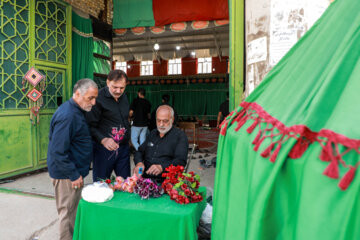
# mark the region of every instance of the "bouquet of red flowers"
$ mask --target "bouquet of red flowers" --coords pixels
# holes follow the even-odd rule
[[[124,139],[124,134],[125,136],[126,129],[121,127],[119,129],[116,127],[112,127],[112,129],[111,134],[110,134],[113,140],[118,144]],[[118,148],[114,153],[110,155],[109,159],[115,154],[116,158],[118,154]]]
[[[162,186],[166,193],[170,196],[171,200],[175,200],[177,203],[184,204],[200,202],[204,199],[197,191],[200,185],[200,179],[199,175],[195,174],[194,172],[184,173],[184,166],[175,166],[171,165],[164,170],[168,172],[161,175],[166,178],[163,183]]]
[[[116,143],[118,143],[123,140],[126,130],[125,128],[121,128],[120,126],[119,130],[117,127],[113,127],[112,130],[111,135],[113,139]]]

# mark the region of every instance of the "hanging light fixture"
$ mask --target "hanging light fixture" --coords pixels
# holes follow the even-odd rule
[[[160,48],[159,44],[157,43],[155,43],[154,46],[154,50],[159,50]]]

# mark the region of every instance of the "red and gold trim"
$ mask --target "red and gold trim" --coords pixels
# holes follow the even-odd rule
[[[315,143],[320,144],[322,150],[319,154],[319,159],[329,163],[323,174],[331,178],[339,179],[339,165],[349,170],[340,180],[339,186],[342,190],[346,190],[349,186],[353,179],[360,162],[353,164],[346,162],[343,157],[350,152],[355,152],[360,155],[360,140],[355,139],[351,139],[343,135],[334,132],[328,129],[323,129],[318,132],[314,132],[304,125],[296,125],[288,127],[265,111],[261,106],[256,103],[242,102],[238,108],[231,112],[227,118],[222,122],[220,134],[225,136],[227,130],[230,125],[236,124],[235,131],[239,131],[248,120],[253,123],[245,130],[250,134],[255,131],[258,131],[252,142],[254,146],[254,151],[258,151],[265,139],[270,139],[270,144],[259,154],[265,158],[269,158],[270,162],[275,162],[282,145],[291,138],[297,140],[292,149],[287,155],[293,159],[301,158],[304,153],[311,144]]]

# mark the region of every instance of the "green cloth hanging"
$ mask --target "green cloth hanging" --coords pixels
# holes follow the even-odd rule
[[[107,75],[110,71],[111,70],[110,63],[109,61],[101,58],[98,58],[94,57],[93,65],[94,69],[94,72],[98,73],[105,74]]]
[[[111,57],[110,50],[110,48],[106,45],[104,41],[100,40],[95,40],[94,43],[94,53],[96,53],[104,56]]]
[[[360,100],[360,1],[346,0],[336,0],[305,35],[269,73],[263,81],[246,100],[227,117],[222,125],[218,148],[218,156],[215,182],[212,239],[217,240],[231,239],[292,240],[319,240],[360,239],[360,173],[356,171],[360,161],[360,113],[358,105]]]
[[[113,29],[122,28],[128,28],[137,27],[154,26],[155,24],[152,5],[152,0],[114,0],[113,2],[114,6]]]
[[[88,78],[93,79],[93,50],[94,46],[93,41],[93,35],[92,24],[90,19],[86,19],[81,17],[74,12],[72,12],[72,23],[73,27],[72,36],[72,87],[79,80],[83,78]]]
[[[189,85],[181,84],[177,85],[169,84],[163,85],[159,84],[153,85],[131,85],[126,87],[126,92],[130,102],[137,97],[137,92],[139,88],[144,88],[146,91],[146,98],[152,103],[152,112],[161,102],[161,98],[163,94],[170,94],[170,103],[176,110],[178,115],[188,117],[188,116],[195,117],[208,116],[208,119],[215,119],[219,111],[219,106],[226,98],[226,93],[228,90],[225,83],[219,83],[203,84],[199,84],[187,84]]]

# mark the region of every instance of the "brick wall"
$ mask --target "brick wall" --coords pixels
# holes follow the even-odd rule
[[[97,18],[99,17],[100,11],[105,9],[105,6],[104,0],[63,0],[68,3],[72,6],[77,8],[88,14]],[[105,0],[107,3],[106,21],[108,24],[112,24],[113,12],[113,0]]]

